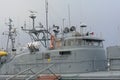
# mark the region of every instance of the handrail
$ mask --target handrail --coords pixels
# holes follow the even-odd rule
[[[7,80],[13,79],[14,78],[18,75],[27,71],[33,69],[31,68],[35,68],[33,67],[26,69],[23,71],[22,71],[11,77],[6,79]]]
[[[49,65],[48,67],[46,67],[40,71],[35,74],[36,75],[32,75],[28,78],[24,80],[29,80],[34,77],[35,77],[46,70],[53,66],[55,64],[53,64]]]

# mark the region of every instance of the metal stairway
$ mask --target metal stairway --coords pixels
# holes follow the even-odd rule
[[[31,70],[36,67],[34,67],[26,69],[25,70],[20,72],[15,75],[9,77],[5,80],[35,80],[38,75],[47,70],[51,72],[51,75],[52,73],[55,77],[56,75],[49,69],[55,64],[50,64],[50,65],[42,69],[36,73],[35,73]],[[28,74],[20,75],[23,73],[28,71],[31,71],[32,73],[32,75]]]

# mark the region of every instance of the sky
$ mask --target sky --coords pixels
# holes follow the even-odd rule
[[[71,25],[73,25],[79,28],[81,23],[82,23],[86,24],[88,29],[86,30],[94,32],[96,36],[101,37],[105,40],[104,43],[106,47],[109,46],[120,45],[120,35],[119,37],[120,31],[120,0],[48,0],[48,9],[49,15],[48,13],[49,19],[49,26],[52,26],[53,24],[58,25],[62,27],[63,23],[63,19],[65,19],[65,26],[67,26],[69,25],[68,6],[70,7],[70,13]],[[17,27],[18,33],[17,42],[24,44],[31,41],[30,40],[29,35],[22,31],[20,29],[22,25],[23,27],[25,20],[28,27],[29,28],[31,24],[31,19],[29,19],[30,14],[30,10],[38,12],[36,14],[37,18],[36,19],[36,27],[40,21],[45,27],[45,0],[0,0],[0,41],[0,45],[3,46],[4,46],[6,42],[5,42],[7,37],[2,35],[3,32],[7,32],[8,28],[9,27],[5,24],[8,23],[8,19],[10,18],[13,20],[13,24],[16,29]]]

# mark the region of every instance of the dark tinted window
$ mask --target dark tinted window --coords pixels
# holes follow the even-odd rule
[[[71,51],[60,51],[59,54],[62,55],[70,55],[71,53]]]

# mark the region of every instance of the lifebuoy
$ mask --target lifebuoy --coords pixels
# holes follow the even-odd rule
[[[53,35],[51,35],[50,40],[50,48],[53,49],[54,48],[54,44],[55,38]]]

